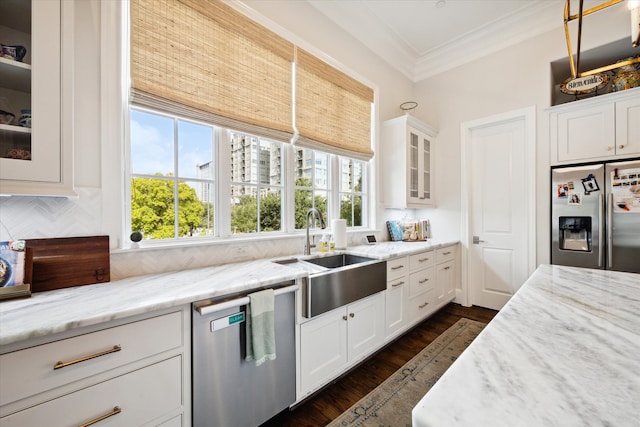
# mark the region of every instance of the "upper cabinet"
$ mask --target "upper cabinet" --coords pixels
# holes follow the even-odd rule
[[[438,131],[410,115],[405,115],[400,117],[383,122],[381,129],[381,179],[383,190],[385,206],[391,208],[418,208],[434,206],[433,154],[434,142]]]
[[[72,3],[58,0],[3,0],[0,4],[0,42],[3,46],[3,56],[0,60],[0,108],[2,116],[0,127],[0,194],[73,196],[70,97],[63,97],[63,86],[68,86],[66,92],[70,94],[72,54],[71,49],[63,51],[63,46],[73,46],[68,41],[73,36]]]
[[[609,94],[555,107],[549,108],[550,144],[550,160],[552,164],[592,161],[607,159],[626,158],[640,155],[640,87],[620,92]]]

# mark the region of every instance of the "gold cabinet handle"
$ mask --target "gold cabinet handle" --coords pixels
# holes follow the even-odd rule
[[[400,266],[391,267],[392,270],[396,270],[399,269],[404,268],[404,265],[398,265]]]
[[[422,258],[424,259],[419,259],[419,262],[424,262],[429,260],[431,258]]]
[[[620,144],[618,148],[622,149],[626,146],[622,144],[621,145]]]
[[[614,149],[614,146],[607,146],[607,150],[610,151]]]
[[[82,424],[78,427],[87,427],[95,424],[101,421],[118,414],[122,411],[120,407],[116,406],[115,406],[112,411],[107,414],[98,417],[84,424]]]
[[[419,281],[420,284],[427,282],[429,279],[427,278],[424,279]]]
[[[448,255],[452,253],[449,251],[445,252],[444,251],[443,255]]]
[[[109,354],[121,351],[122,347],[119,345],[115,345],[113,348],[108,350],[91,355],[82,357],[71,361],[64,362],[60,361],[55,364],[53,368],[55,370],[59,369],[82,362],[99,357]]]
[[[426,302],[424,304],[420,305],[419,304],[419,309],[421,309],[425,307],[430,303]]]
[[[445,268],[444,266],[444,270],[449,270],[450,268],[450,266],[446,266]]]
[[[404,284],[404,281],[400,281],[400,282],[392,284],[392,287],[396,287]]]

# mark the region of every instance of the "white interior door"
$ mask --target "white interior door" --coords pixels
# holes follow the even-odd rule
[[[467,220],[465,236],[468,249],[467,256],[465,280],[470,304],[499,310],[526,280],[533,268],[535,214],[533,214],[535,181],[534,167],[535,161],[531,134],[534,130],[535,109],[525,109],[469,123],[463,125],[464,162],[463,169],[466,173],[466,178],[463,182],[467,213]]]

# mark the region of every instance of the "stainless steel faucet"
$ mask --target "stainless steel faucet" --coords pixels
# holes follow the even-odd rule
[[[322,214],[317,208],[312,208],[307,211],[306,218],[306,243],[304,253],[306,255],[310,255],[312,248],[316,246],[315,244],[311,244],[309,230],[310,224],[309,220],[313,218],[316,213],[321,223],[321,228],[325,230],[326,226]]]

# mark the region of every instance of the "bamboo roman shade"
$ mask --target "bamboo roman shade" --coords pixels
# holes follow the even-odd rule
[[[298,143],[303,146],[350,157],[368,160],[374,155],[371,149],[371,111],[373,99],[373,90],[305,51],[297,47],[295,87],[295,126],[299,134]]]
[[[287,141],[297,132],[296,141],[302,146],[365,160],[374,156],[371,147],[371,117],[373,90],[255,22],[219,0],[131,0],[131,59],[132,103],[212,123],[236,130]],[[295,77],[292,70],[295,61]]]
[[[294,45],[221,2],[216,0],[131,0],[131,71],[133,103],[255,134],[287,140],[293,135],[292,116],[292,67]]]

